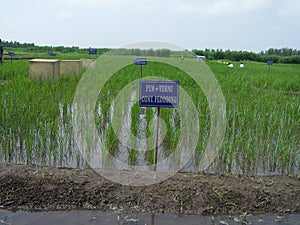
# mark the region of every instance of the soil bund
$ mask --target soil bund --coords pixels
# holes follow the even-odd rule
[[[254,214],[277,213],[300,213],[300,178],[292,177],[283,175],[269,176],[225,175],[214,175],[198,173],[178,173],[164,182],[147,186],[126,186],[109,181],[90,169],[83,170],[79,169],[60,168],[10,164],[2,163],[0,167],[0,208],[16,210],[74,210],[89,209],[104,210],[115,209],[137,212],[154,212],[184,214],[233,214],[246,212]],[[116,171],[112,173],[118,173],[123,176],[122,172]]]

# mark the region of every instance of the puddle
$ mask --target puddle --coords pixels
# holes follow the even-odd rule
[[[190,225],[209,224],[214,225],[218,224],[225,225],[252,224],[262,224],[266,225],[281,224],[295,225],[299,224],[300,218],[300,214],[293,214],[281,215],[275,214],[255,215],[237,215],[233,216],[219,215],[194,215],[180,216],[173,214],[151,213],[129,213],[110,211],[105,212],[97,211],[57,211],[37,212],[19,211],[13,212],[5,210],[0,210],[0,225],[26,225],[37,224],[50,225],[54,224],[73,225],[101,224],[110,225],[130,224],[135,225],[152,225],[156,224],[173,225],[189,224]]]

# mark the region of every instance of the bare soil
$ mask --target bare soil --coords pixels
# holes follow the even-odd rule
[[[232,214],[245,212],[254,214],[275,213],[300,213],[300,178],[292,177],[282,175],[276,176],[221,175],[214,175],[198,173],[178,173],[167,180],[158,184],[140,187],[123,185],[109,181],[90,169],[83,170],[66,168],[44,167],[29,165],[0,164],[0,208],[19,210],[17,209],[30,210],[93,209],[102,210],[113,209],[144,212],[165,212],[181,214]]]

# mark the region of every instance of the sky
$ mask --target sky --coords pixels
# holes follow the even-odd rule
[[[185,49],[206,49],[241,50],[257,52],[271,48],[278,48],[287,47],[300,49],[300,0],[294,0],[25,0],[10,0],[1,2],[0,7],[1,22],[0,29],[0,38],[7,41],[15,41],[31,43],[43,46],[78,46],[82,48],[92,47],[103,48],[101,47],[113,48],[140,41],[159,41],[171,43],[181,46]]]

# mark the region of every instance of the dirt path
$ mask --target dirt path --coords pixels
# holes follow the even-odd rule
[[[131,211],[168,212],[183,214],[226,214],[247,212],[252,214],[271,213],[300,213],[300,178],[285,176],[270,176],[266,177],[241,175],[215,175],[184,173],[179,173],[162,183],[143,187],[123,186],[107,180],[90,170],[84,170],[61,168],[0,164],[0,208],[34,210],[84,209],[119,209]]]

